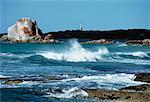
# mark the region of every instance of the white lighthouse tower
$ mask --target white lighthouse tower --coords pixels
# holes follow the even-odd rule
[[[83,31],[83,27],[81,23],[80,26],[80,31]]]

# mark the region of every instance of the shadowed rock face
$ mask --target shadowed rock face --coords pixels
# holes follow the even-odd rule
[[[133,80],[137,81],[146,82],[150,83],[150,73],[138,73],[137,75],[136,73],[136,78]]]
[[[39,31],[37,26],[36,21],[34,21],[29,18],[22,18],[18,20],[17,20],[15,24],[9,27],[7,31],[8,31],[8,39],[14,41],[18,41],[16,40],[20,41],[24,41],[29,40],[36,36],[40,36]]]
[[[136,91],[139,92],[137,91],[141,92],[148,93],[150,94],[150,84],[142,84],[144,85],[131,86],[119,89],[125,91],[131,91],[132,92]]]

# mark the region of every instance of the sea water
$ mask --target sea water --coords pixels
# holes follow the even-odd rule
[[[142,82],[138,82],[134,81],[135,74],[141,72],[150,72],[150,46],[136,45],[128,45],[120,43],[116,44],[80,44],[77,39],[67,40],[61,44],[41,44],[19,43],[0,43],[0,79],[1,97],[1,101],[8,102],[41,102],[45,101],[52,102],[71,102],[69,101],[77,102],[92,102],[101,101],[96,99],[86,98],[89,94],[82,89],[106,89],[117,90],[120,88],[128,86],[143,84]],[[4,84],[5,78],[16,79],[20,79],[24,82],[17,84]],[[56,77],[63,77],[59,80],[46,80],[44,79],[51,76]]]

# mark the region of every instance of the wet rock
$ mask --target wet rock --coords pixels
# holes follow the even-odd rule
[[[109,90],[93,89],[85,89],[85,90],[88,94],[88,96],[92,98],[96,98],[106,100],[104,99],[109,100],[113,100],[114,102],[116,101],[119,102],[117,101],[125,102],[123,101],[130,102],[149,102],[150,100],[150,94],[148,93],[140,93],[136,92],[120,91]]]
[[[8,41],[8,36],[6,35],[4,35],[0,37],[0,41]]]
[[[52,90],[59,93],[65,93],[60,89],[54,89],[56,90]]]
[[[135,81],[147,82],[150,83],[150,73],[139,73],[134,76],[136,76],[134,80]]]
[[[83,43],[85,44],[112,44],[114,42],[109,40],[104,39],[100,39],[98,40],[94,40],[86,42]]]
[[[142,41],[143,45],[150,45],[150,39],[145,39],[143,40]]]
[[[46,83],[51,80],[60,80],[65,79],[65,77],[57,76],[25,76],[21,77],[16,77],[4,78],[0,78],[1,82],[2,80],[4,84],[18,84],[24,82],[22,81],[26,81],[39,82]]]
[[[143,40],[129,40],[126,42],[124,43],[129,44],[139,44],[146,45],[150,45],[150,39],[145,39]]]
[[[5,81],[11,78],[5,77],[1,77],[0,80]]]
[[[131,92],[136,91],[147,93],[150,93],[150,84],[142,84],[144,85],[131,86],[119,89],[121,90],[128,91],[133,91]]]
[[[47,34],[44,38],[44,40],[48,40],[53,39],[53,35],[51,34]]]
[[[18,84],[23,82],[24,81],[19,79],[15,79],[13,80],[8,80],[3,83],[6,84],[10,84],[10,85],[14,84]]]
[[[64,77],[56,76],[47,76],[46,78],[49,80],[59,80],[66,79]]]
[[[127,40],[129,41],[125,42],[127,44],[142,44],[142,40]]]

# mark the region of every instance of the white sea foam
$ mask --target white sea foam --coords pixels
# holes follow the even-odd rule
[[[129,46],[127,44],[119,44],[118,47],[122,47]]]
[[[80,97],[84,97],[88,96],[88,93],[83,90],[82,90],[77,87],[73,87],[69,89],[63,89],[61,93],[48,93],[50,92],[46,93],[49,94],[44,96],[46,97],[50,97],[63,98],[67,98]]]
[[[145,57],[149,57],[146,52],[138,51],[134,52],[127,52],[129,53],[123,52],[117,52],[113,54],[120,55],[129,55],[137,57],[141,57],[141,58]]]
[[[0,75],[0,78],[7,78],[12,76],[8,76]]]
[[[88,84],[91,83],[97,83],[97,86],[91,87],[94,88],[100,88],[109,89],[118,90],[116,89],[121,88],[123,87],[135,85],[143,84],[145,83],[141,82],[134,81],[135,75],[133,74],[128,74],[123,73],[119,74],[103,74],[95,76],[84,76],[80,78],[71,78],[65,79],[60,82],[57,83],[58,86],[58,84],[63,85],[67,84],[68,86],[68,83],[73,83],[77,85],[76,87],[68,88],[70,89],[66,88],[68,89],[65,88],[61,90],[61,92],[54,91],[48,92],[46,96],[44,97],[49,97],[64,98],[68,98],[79,97],[77,96],[81,97],[85,97],[88,96],[88,93],[83,90],[82,89],[83,85],[85,89],[87,87],[89,88]]]
[[[7,53],[0,53],[0,56],[3,57],[8,57],[21,58],[29,57],[33,55],[34,54],[19,54]]]
[[[31,87],[31,86],[39,84],[39,82],[33,81],[35,82],[31,81],[23,81],[22,83],[14,84],[2,84],[1,82],[0,87],[1,88],[14,88],[27,87]]]
[[[75,62],[79,62],[90,61],[95,61],[102,60],[102,55],[106,55],[110,53],[109,52],[107,48],[103,47],[104,48],[99,48],[98,51],[91,51],[82,47],[77,41],[78,40],[71,40],[70,42],[71,46],[69,50],[59,53],[57,52],[53,52],[49,51],[49,52],[38,53],[38,54],[43,56],[49,59],[60,60]]]
[[[92,87],[87,85],[89,84],[90,86],[93,83],[97,84],[96,85],[96,86],[94,85],[94,89],[95,87],[98,88],[115,89],[118,90],[116,89],[128,86],[143,84],[143,82],[140,82],[134,81],[135,75],[133,74],[128,74],[122,73],[120,74],[104,74],[93,76],[95,75],[91,76],[85,76],[77,78],[72,78],[64,79],[58,82],[53,83],[49,83],[49,85],[61,85],[65,84],[63,85],[68,84],[66,85],[73,83],[77,85],[79,86],[77,87],[83,87],[81,86],[88,87]]]
[[[123,73],[119,74],[106,74],[102,75],[104,74],[97,76],[86,76],[79,78],[73,78],[61,80],[64,82],[73,81],[79,82],[83,81],[92,82],[97,82],[99,84],[105,83],[105,84],[110,83],[114,84],[112,83],[118,83],[122,84],[120,83],[129,84],[141,84],[141,82],[137,82],[133,80],[135,78],[134,74],[126,74]]]

